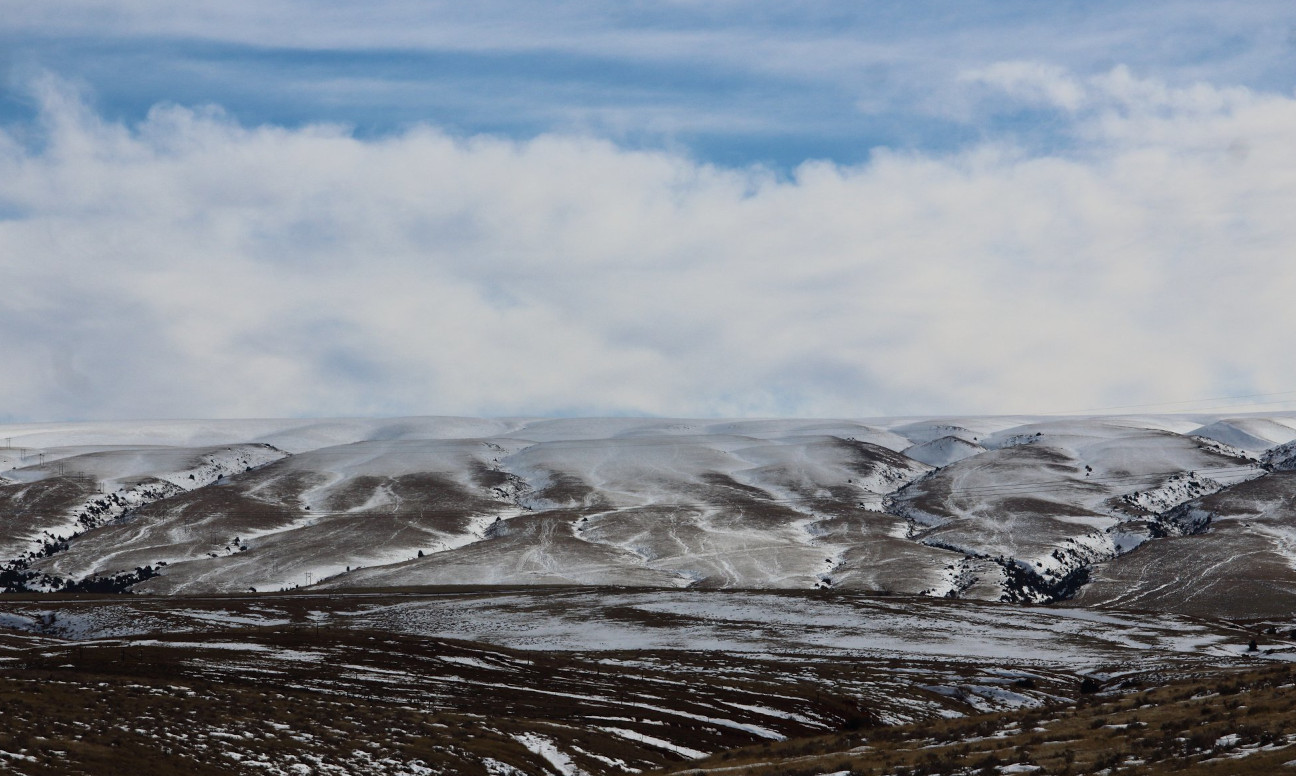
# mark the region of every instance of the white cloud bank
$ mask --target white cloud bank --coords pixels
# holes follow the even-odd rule
[[[380,140],[361,140],[338,128],[247,128],[215,111],[158,106],[139,126],[104,121],[56,81],[41,86],[42,123],[0,132],[0,415],[19,420],[76,417],[611,413],[858,416],[905,413],[1045,411],[1296,388],[1289,341],[1296,324],[1296,99],[1207,86],[1176,90],[1117,70],[1092,80],[1018,62],[969,75],[969,90],[995,86],[1058,108],[1079,143],[1064,155],[1030,153],[992,142],[950,157],[877,153],[862,167],[807,162],[785,181],[757,169],[721,170],[666,153],[629,151],[593,138],[546,136],[526,142],[450,138],[428,126]]]

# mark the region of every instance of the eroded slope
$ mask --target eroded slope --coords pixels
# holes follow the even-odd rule
[[[1281,608],[1296,580],[1287,552],[1293,503],[1285,497],[1296,420],[1283,416],[1233,418],[1197,415],[1105,418],[955,418],[872,421],[814,420],[504,419],[421,418],[325,421],[235,421],[17,426],[0,431],[21,446],[0,453],[0,552],[9,562],[0,583],[36,588],[125,589],[154,593],[477,584],[564,584],[718,588],[827,588],[996,600],[1115,602],[1180,611],[1251,614],[1228,589],[1263,591]],[[1187,562],[1201,585],[1170,584]]]

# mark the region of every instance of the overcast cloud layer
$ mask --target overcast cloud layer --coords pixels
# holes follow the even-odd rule
[[[537,118],[524,130],[485,132],[432,120],[361,132],[356,123],[250,120],[214,99],[162,100],[138,116],[111,100],[75,67],[12,69],[10,96],[27,106],[0,127],[0,419],[418,414],[514,415],[587,414],[868,416],[905,414],[1045,412],[1296,390],[1289,332],[1296,331],[1296,100],[1255,44],[1208,61],[1153,64],[1045,55],[996,59],[949,28],[923,34],[978,55],[947,60],[922,94],[854,100],[855,121],[895,114],[919,129],[934,116],[968,131],[930,144],[871,145],[864,153],[787,164],[733,163],[680,135],[645,144],[607,126]],[[10,35],[200,36],[248,47],[291,3],[269,3],[260,25],[154,14],[159,3],[82,3],[103,11],[97,29],[26,6],[2,28]],[[411,47],[543,48],[583,56],[616,50],[616,25],[574,35],[576,3],[531,38],[507,25],[475,37],[462,17],[454,45],[411,32]],[[749,25],[740,32],[761,44],[768,67],[821,86],[831,79],[832,56],[856,63],[847,41],[798,60],[788,44]],[[698,59],[697,36],[665,34],[659,21],[623,38],[621,57]],[[350,23],[365,45],[397,46],[399,27],[313,18],[293,46],[346,48],[337,32]],[[690,96],[663,113],[717,124],[741,147],[744,111],[776,125],[785,118],[733,102],[729,117],[690,108]],[[623,104],[626,127],[645,125]],[[551,93],[554,111],[573,106]]]

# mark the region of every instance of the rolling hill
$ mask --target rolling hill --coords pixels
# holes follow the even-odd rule
[[[1073,598],[1086,607],[1136,607],[1186,614],[1232,617],[1271,617],[1296,603],[1296,481],[1291,473],[1296,414],[1258,416],[975,417],[854,420],[493,419],[449,418],[107,422],[0,426],[0,581],[8,590],[120,590],[159,594],[458,585],[586,585],[670,588],[812,589],[1046,603]]]

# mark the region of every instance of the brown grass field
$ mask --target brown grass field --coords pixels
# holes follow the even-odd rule
[[[486,590],[184,598],[121,596],[10,596],[1,598],[0,673],[0,772],[103,775],[124,774],[615,774],[641,772],[815,776],[834,773],[883,774],[1282,773],[1296,757],[1296,672],[1263,656],[1284,634],[1265,637],[1255,657],[1182,656],[1113,666],[1105,673],[1036,660],[795,650],[770,633],[769,651],[716,648],[672,649],[586,640],[564,648],[526,648],[385,629],[362,617],[366,607],[397,611],[477,601],[485,621],[514,610],[539,631],[554,625],[523,603],[649,633],[679,629],[682,622],[650,611],[618,591],[531,591],[520,597]],[[742,593],[698,593],[696,600],[731,606],[748,599]],[[1015,607],[982,605],[977,616],[1021,611]],[[833,602],[838,598],[806,595],[785,600]],[[971,604],[942,604],[951,617]]]
[[[665,770],[673,774],[729,774],[733,776],[808,776],[827,773],[847,773],[852,776],[881,775],[1034,773],[1067,776],[1078,774],[1209,774],[1221,776],[1269,775],[1296,771],[1296,670],[1284,664],[1257,671],[1223,671],[1141,689],[1087,696],[1075,703],[1064,703],[1008,714],[975,715],[966,718],[819,736],[724,752],[716,756]]]

